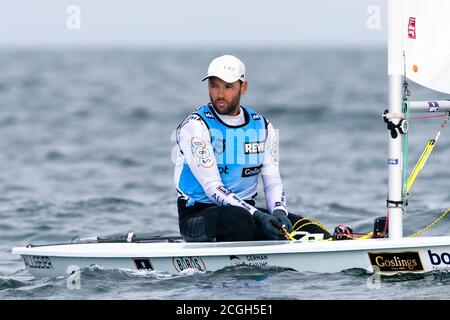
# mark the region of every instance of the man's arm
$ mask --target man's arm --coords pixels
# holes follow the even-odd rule
[[[214,154],[209,131],[206,125],[201,117],[197,115],[192,115],[178,128],[177,135],[177,140],[180,150],[184,155],[191,171],[204,190],[209,199],[215,203],[223,206],[230,205],[242,207],[253,214],[257,209],[239,198],[236,194],[225,188],[221,180]]]
[[[263,165],[261,173],[263,182],[267,209],[271,213],[277,209],[281,209],[287,213],[286,204],[286,196],[280,175],[279,168],[279,154],[278,135],[270,121],[268,124],[268,130]]]

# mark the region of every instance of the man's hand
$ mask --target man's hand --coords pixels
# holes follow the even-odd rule
[[[293,227],[291,222],[287,217],[287,215],[285,211],[280,209],[277,209],[273,211],[272,216],[276,218],[280,221],[282,225],[285,225],[287,231],[290,233],[293,231]]]
[[[279,219],[272,215],[263,212],[259,210],[257,210],[253,213],[253,217],[256,223],[260,225],[263,232],[268,238],[270,240],[281,240],[285,239],[281,231],[283,223]]]

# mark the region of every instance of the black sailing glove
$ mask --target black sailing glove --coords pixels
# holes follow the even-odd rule
[[[281,240],[285,239],[284,235],[282,234],[281,230],[283,223],[277,218],[272,215],[263,212],[257,209],[253,214],[253,218],[256,224],[261,226],[263,233],[267,236],[269,240]]]
[[[282,225],[285,225],[286,230],[290,233],[293,231],[293,227],[291,222],[287,217],[287,215],[285,211],[280,209],[275,209],[272,214],[272,215],[280,221]]]

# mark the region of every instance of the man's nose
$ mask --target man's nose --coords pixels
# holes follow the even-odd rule
[[[224,87],[219,87],[218,90],[218,97],[221,98],[225,97],[225,91]]]

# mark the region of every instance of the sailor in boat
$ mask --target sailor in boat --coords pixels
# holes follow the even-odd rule
[[[197,108],[178,126],[176,133],[178,149],[174,175],[175,184],[179,195],[177,203],[178,208],[180,233],[187,242],[227,241],[278,240],[286,239],[286,234],[293,230],[293,225],[302,218],[302,223],[308,220],[289,212],[286,206],[286,196],[280,176],[278,162],[278,138],[275,129],[268,119],[249,107],[240,105],[241,96],[247,92],[246,67],[237,57],[226,54],[215,59],[210,63],[207,74],[201,81],[207,80],[210,102]],[[255,207],[258,180],[261,175],[264,186],[266,209]],[[331,237],[329,233],[317,224],[306,224],[304,231],[312,233],[324,233],[325,238]]]

